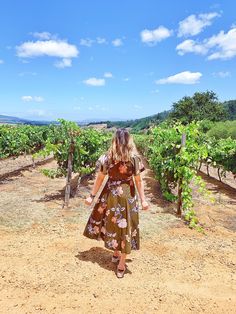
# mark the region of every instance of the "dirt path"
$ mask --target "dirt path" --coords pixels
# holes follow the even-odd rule
[[[32,155],[21,155],[17,157],[11,157],[3,159],[0,159],[0,180],[11,177],[12,176],[21,174],[21,171],[26,170],[32,167],[33,163],[36,165],[34,166],[42,165],[49,162],[49,161],[53,160],[53,155],[49,155],[51,156],[45,158],[43,157],[39,157],[35,158],[34,162],[33,161]]]
[[[38,171],[46,165],[22,171],[20,175],[6,179],[0,183],[1,198],[0,203],[0,313],[51,313],[141,313],[235,313],[236,303],[236,288],[235,227],[235,215],[236,205],[231,193],[216,187],[216,182],[208,182],[208,187],[214,191],[215,199],[214,205],[195,193],[195,206],[206,231],[205,235],[190,229],[173,214],[173,205],[162,199],[158,183],[154,180],[152,171],[148,169],[142,174],[144,180],[146,195],[151,206],[149,211],[140,211],[141,251],[132,251],[127,261],[129,271],[122,280],[115,277],[115,265],[110,262],[112,252],[104,248],[103,242],[87,239],[81,235],[92,209],[84,205],[84,198],[92,188],[93,180],[83,183],[79,196],[71,200],[71,208],[67,211],[61,209],[65,179],[48,179]],[[53,167],[56,162],[50,162],[46,167]]]

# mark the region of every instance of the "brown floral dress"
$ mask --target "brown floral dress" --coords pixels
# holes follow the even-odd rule
[[[84,236],[92,239],[103,240],[106,248],[113,250],[117,249],[123,253],[130,254],[132,249],[136,250],[140,250],[139,223],[139,215],[138,194],[135,187],[133,177],[141,173],[145,169],[140,157],[136,154],[132,156],[132,160],[127,162],[114,162],[108,159],[107,153],[100,156],[97,162],[97,169],[108,175],[108,179],[95,204],[89,218],[83,233]]]

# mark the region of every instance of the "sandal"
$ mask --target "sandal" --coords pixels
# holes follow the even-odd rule
[[[125,273],[127,269],[127,265],[125,263],[125,268],[121,270],[121,268],[120,270],[117,265],[117,269],[117,273],[116,271],[117,278],[123,278]]]
[[[120,254],[119,256],[114,256],[113,254],[111,261],[114,263],[118,262],[120,258]]]

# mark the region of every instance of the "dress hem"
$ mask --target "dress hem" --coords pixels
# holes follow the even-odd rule
[[[103,241],[104,243],[104,247],[109,250],[113,251],[117,250],[122,252],[121,253],[124,253],[128,255],[129,253],[130,255],[132,251],[137,251],[141,249],[139,248],[134,249],[130,249],[132,250],[128,252],[123,252],[121,251],[123,250],[118,248],[114,249],[116,248],[106,246],[106,244],[104,240],[100,237],[99,239],[99,237],[95,237],[83,234],[84,237],[85,235],[85,237],[93,240],[100,241],[98,242]]]

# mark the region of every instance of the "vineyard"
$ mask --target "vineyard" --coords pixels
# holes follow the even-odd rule
[[[42,173],[52,178],[65,176],[67,179],[67,186],[65,196],[65,201],[64,205],[68,206],[70,194],[70,182],[72,173],[77,173],[80,179],[84,175],[91,173],[95,170],[96,161],[99,157],[108,147],[108,142],[112,135],[107,132],[103,133],[99,132],[93,129],[81,129],[76,123],[60,119],[59,118],[60,125],[51,125],[47,127],[27,126],[20,126],[16,127],[6,126],[0,126],[0,157],[16,157],[25,154],[32,154],[32,162],[34,165],[34,159],[39,156],[46,157],[52,154],[57,163],[57,167],[54,169],[42,169]]]
[[[151,209],[146,212],[140,210],[141,235],[141,252],[134,252],[127,261],[130,265],[130,271],[122,283],[117,283],[114,273],[115,266],[110,264],[110,253],[103,248],[103,244],[84,239],[81,234],[89,214],[89,210],[84,204],[84,200],[90,191],[94,182],[97,158],[109,147],[113,132],[91,128],[81,128],[76,123],[60,119],[57,124],[46,126],[0,125],[1,183],[0,235],[4,240],[1,244],[1,290],[3,291],[0,304],[5,313],[76,313],[93,312],[97,306],[107,313],[115,306],[122,312],[128,311],[137,313],[154,312],[158,309],[161,313],[175,312],[178,305],[178,313],[225,313],[233,313],[235,306],[233,283],[235,260],[234,250],[235,216],[236,139],[229,137],[223,139],[212,136],[205,131],[202,123],[196,122],[185,124],[178,122],[165,122],[151,127],[145,132],[133,133],[134,142],[146,168],[143,177],[145,192]],[[16,164],[18,160],[19,170],[6,175],[10,164]],[[31,160],[31,165],[21,168],[25,159]],[[93,284],[96,280],[104,282],[99,289]],[[38,158],[46,163],[37,163]],[[126,301],[120,305],[120,298]]]
[[[0,99],[0,314],[236,314],[236,49],[236,0],[212,1],[160,1],[154,0],[104,1],[55,1],[2,1],[0,25],[1,38],[0,59],[1,92]]]
[[[161,126],[152,128],[148,135],[136,135],[135,140],[137,147],[147,158],[157,178],[160,183],[163,194],[170,201],[178,200],[177,214],[181,215],[181,209],[183,209],[185,218],[189,223],[190,227],[196,227],[201,230],[198,225],[198,220],[193,210],[192,193],[190,185],[192,180],[198,185],[201,192],[207,194],[204,182],[198,174],[203,163],[207,165],[207,174],[210,175],[209,171],[209,167],[217,168],[218,176],[220,181],[226,176],[226,172],[231,172],[235,178],[236,172],[236,140],[230,138],[218,140],[209,137],[204,134],[199,123],[192,122],[186,126],[178,123],[170,127],[163,123]],[[171,192],[178,186],[178,191],[177,196]]]
[[[193,209],[191,182],[195,182],[202,194],[210,196],[201,177],[198,173],[201,169],[202,164],[206,164],[207,175],[210,176],[209,167],[217,168],[218,178],[221,182],[229,171],[236,177],[236,140],[231,138],[217,139],[204,133],[203,126],[198,122],[194,122],[184,125],[179,122],[170,124],[164,122],[148,130],[148,134],[133,134],[137,149],[146,157],[160,184],[163,195],[168,201],[177,202],[177,215],[182,216],[188,221],[191,228],[195,227],[201,231],[198,219]],[[15,157],[25,154],[32,154],[32,164],[37,156],[46,157],[52,154],[58,166],[54,169],[41,169],[42,173],[51,178],[66,177],[65,206],[69,205],[70,189],[70,183],[73,173],[78,175],[78,183],[84,175],[94,173],[96,162],[100,155],[106,151],[111,140],[112,132],[98,131],[92,128],[82,129],[76,123],[60,119],[57,124],[46,126],[31,126],[25,125],[16,127],[7,125],[0,126],[0,158]],[[177,188],[177,193],[172,192]]]

